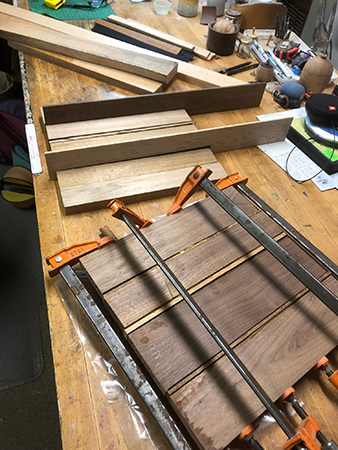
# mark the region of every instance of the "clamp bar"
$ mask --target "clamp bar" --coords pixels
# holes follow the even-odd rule
[[[233,218],[261,244],[311,291],[333,312],[338,316],[338,298],[322,283],[294,258],[278,243],[260,227],[231,200],[221,191],[216,187],[205,177],[200,184],[203,189]]]
[[[58,274],[60,269],[66,265],[72,266],[78,262],[80,257],[90,253],[97,249],[101,248],[106,245],[110,243],[115,241],[115,239],[106,236],[98,240],[77,244],[58,251],[46,258],[46,263],[52,267],[49,271],[50,277],[54,277]]]
[[[271,414],[287,436],[291,438],[295,435],[295,431],[291,425],[282,413],[276,406],[271,399],[234,351],[221,334],[188,292],[150,243],[135,225],[128,215],[122,214],[119,218],[123,220],[148,253],[173,285],[203,325],[235,367],[266,408]]]
[[[169,414],[154,390],[146,379],[117,335],[98,307],[73,270],[68,264],[60,269],[60,274],[82,307],[92,323],[135,388],[143,401],[156,421],[172,447],[176,450],[190,450],[191,448],[172,418]]]
[[[235,186],[237,190],[243,194],[258,207],[276,223],[292,238],[306,251],[310,254],[323,266],[327,269],[338,279],[338,266],[326,256],[317,248],[303,236],[273,209],[268,205],[247,186],[241,183]]]

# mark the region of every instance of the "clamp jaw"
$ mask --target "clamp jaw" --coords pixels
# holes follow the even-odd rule
[[[57,252],[46,258],[46,263],[52,267],[49,271],[50,277],[54,277],[58,274],[60,269],[66,265],[70,265],[71,266],[75,264],[79,261],[79,258],[85,255],[114,241],[114,239],[110,237],[104,237],[100,239],[95,241],[91,241],[84,243],[76,244],[72,246],[68,247]]]
[[[327,376],[330,383],[337,389],[338,389],[338,370],[334,372],[328,367],[328,359],[324,356],[317,364],[315,367],[319,370],[324,371]]]
[[[181,184],[174,201],[172,205],[167,212],[168,216],[182,209],[185,202],[195,193],[203,179],[208,178],[212,172],[210,169],[203,171],[200,165],[196,165]],[[215,185],[221,190],[222,190],[230,186],[234,186],[240,183],[246,184],[249,178],[241,178],[237,172],[220,179]]]
[[[123,215],[127,216],[139,229],[145,228],[147,226],[153,223],[151,220],[145,219],[139,216],[130,209],[126,207],[124,203],[116,199],[114,199],[106,206],[109,208],[113,211],[113,217],[117,218],[121,220]]]

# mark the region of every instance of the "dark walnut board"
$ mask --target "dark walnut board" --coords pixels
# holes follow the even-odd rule
[[[310,292],[209,197],[169,217],[163,217],[142,231],[206,313],[274,401],[314,366],[319,359],[338,344],[337,317]],[[132,234],[81,259],[81,264],[100,293],[117,324],[143,363],[148,373],[167,398],[198,447],[213,450],[221,450],[238,435],[241,431],[265,410],[262,405],[188,307],[181,299]],[[268,218],[233,188],[224,191],[268,233],[334,292],[338,293],[338,282],[293,242]]]

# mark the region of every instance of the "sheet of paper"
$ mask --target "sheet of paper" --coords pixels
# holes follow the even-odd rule
[[[298,182],[302,182],[311,179],[321,191],[337,188],[338,190],[338,173],[333,175],[329,175],[326,173],[289,140],[285,139],[284,141],[269,144],[259,145],[258,147],[284,170],[295,180]],[[269,114],[257,116],[258,120],[266,120],[274,118],[287,117],[292,117],[297,118],[306,115],[305,108],[299,108],[297,109],[289,110],[278,113]]]

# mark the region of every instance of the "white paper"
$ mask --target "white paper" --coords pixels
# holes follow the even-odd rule
[[[30,161],[32,174],[37,174],[42,173],[42,169],[36,135],[35,128],[33,123],[30,123],[25,125],[25,130],[27,139]]]

